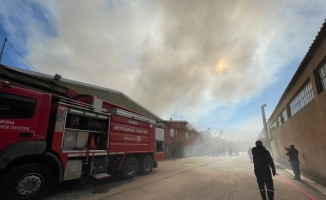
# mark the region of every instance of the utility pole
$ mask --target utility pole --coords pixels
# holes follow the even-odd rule
[[[266,104],[263,104],[261,107],[262,116],[264,128],[265,136],[266,139],[269,139],[267,128],[267,125],[266,120],[264,107],[266,107]]]
[[[271,141],[269,137],[267,126],[266,120],[264,107],[266,107],[266,104],[263,104],[261,107],[262,116],[264,128],[264,130],[266,141],[265,140],[266,144],[265,143],[266,147],[270,148],[271,150]]]
[[[0,63],[1,65],[1,61],[3,52],[7,39],[8,38],[5,38],[2,48],[0,55]]]

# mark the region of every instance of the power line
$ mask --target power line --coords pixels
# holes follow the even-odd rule
[[[29,63],[18,51],[9,41],[6,37],[7,42],[10,44],[10,45],[22,59],[32,68],[37,72],[39,73],[37,69],[32,66],[33,65]]]

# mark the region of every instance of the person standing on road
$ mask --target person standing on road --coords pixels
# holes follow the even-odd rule
[[[248,152],[249,157],[251,161],[252,164],[253,161],[253,157],[251,147],[249,147]]]
[[[254,165],[254,170],[257,180],[261,195],[263,200],[266,200],[265,184],[266,184],[267,190],[268,200],[273,200],[274,198],[274,192],[273,181],[271,173],[271,169],[272,169],[272,173],[274,177],[276,174],[275,166],[272,158],[269,152],[263,145],[262,141],[258,140],[257,140],[255,144],[257,146],[252,148],[253,159]]]
[[[289,156],[289,160],[291,164],[294,175],[295,175],[294,180],[301,180],[300,175],[300,171],[299,167],[300,163],[298,157],[298,153],[299,153],[297,149],[294,148],[296,147],[292,144],[291,146],[290,144],[290,148],[286,148],[287,152],[288,150],[287,155]]]

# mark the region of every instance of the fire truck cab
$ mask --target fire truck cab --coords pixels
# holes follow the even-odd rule
[[[113,108],[106,102],[89,95],[77,95],[73,98],[61,97],[37,91],[14,86],[6,82],[0,82],[0,194],[3,199],[38,199],[47,193],[54,184],[69,180],[78,179],[94,180],[106,178],[115,175],[127,180],[139,174],[149,174],[157,165],[157,161],[164,159],[162,142],[156,142],[155,136],[163,132],[162,126],[153,119],[121,108]]]

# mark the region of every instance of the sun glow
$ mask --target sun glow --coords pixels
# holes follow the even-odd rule
[[[222,63],[217,63],[215,69],[216,71],[220,71],[224,69],[225,67],[226,66]]]

